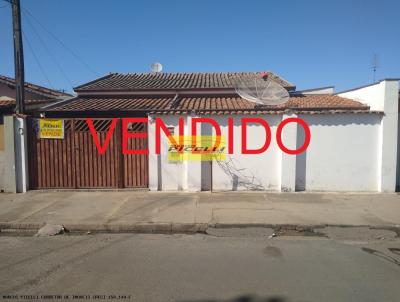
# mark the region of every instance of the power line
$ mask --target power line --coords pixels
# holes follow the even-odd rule
[[[71,89],[74,86],[69,78],[59,63],[54,55],[47,46],[46,44],[40,35],[36,30],[34,26],[31,21],[27,18],[26,19],[30,26],[32,30],[38,38],[41,43],[48,53],[56,65],[60,72],[70,85]]]
[[[23,8],[22,8],[28,16],[29,17],[31,18],[41,26],[43,30],[44,30],[67,50],[80,62],[92,73],[97,77],[99,76],[91,67],[70,48],[61,40],[54,34],[50,31],[33,15],[27,9]],[[3,0],[6,1],[8,0]]]
[[[7,3],[7,4],[0,6],[0,8],[3,8],[8,7],[8,4],[12,5],[13,3],[12,4],[11,0],[1,0],[3,1]]]
[[[36,62],[40,69],[42,74],[46,79],[48,83],[49,86],[53,89],[54,89],[53,85],[52,85],[50,80],[44,70],[38,58],[35,53],[31,44],[29,40],[23,31],[22,30],[22,34]]]
[[[81,57],[70,48],[60,39],[43,25],[29,10],[23,7],[21,7],[27,17],[28,22],[30,23],[36,34],[40,37],[40,36],[34,28],[34,27],[28,18],[29,18],[33,19],[38,25],[54,39],[72,55],[77,60],[83,65],[85,66],[87,70],[97,77],[99,77],[98,73],[91,68]],[[73,85],[62,69],[60,65],[57,62],[54,57],[53,57],[61,72],[70,84],[72,87]],[[12,5],[14,5],[13,4],[12,0],[0,0]],[[40,38],[39,38],[43,44],[45,45],[44,41]],[[28,43],[30,43],[26,37],[24,34],[24,36],[27,40]],[[51,53],[46,46],[44,47]],[[32,53],[34,53],[32,48],[31,49]],[[36,55],[33,56],[37,59]],[[38,61],[38,65],[40,64]]]

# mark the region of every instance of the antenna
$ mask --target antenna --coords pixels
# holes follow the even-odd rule
[[[376,54],[373,55],[372,63],[370,68],[372,69],[373,73],[373,83],[376,83],[376,74],[377,68],[379,68],[378,55]]]
[[[249,74],[241,75],[235,78],[235,89],[239,96],[249,101],[262,105],[279,105],[284,103],[288,101],[289,97],[289,93],[285,88],[275,81],[271,79],[269,73],[255,74]]]
[[[151,64],[151,71],[154,73],[160,73],[162,71],[163,67],[162,67],[161,63],[157,62],[155,62]]]

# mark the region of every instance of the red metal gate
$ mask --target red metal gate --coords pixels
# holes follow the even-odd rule
[[[29,159],[30,189],[59,188],[148,188],[148,158],[147,154],[123,155],[121,148],[122,135],[121,126],[121,121],[118,122],[110,140],[107,151],[103,154],[99,154],[85,119],[64,119],[64,139],[39,139],[39,119],[28,119]],[[103,145],[107,132],[110,127],[112,119],[97,119],[92,119],[101,145]],[[131,149],[147,149],[147,138],[130,138],[127,145]],[[147,132],[147,128],[144,123],[129,125],[128,132]]]

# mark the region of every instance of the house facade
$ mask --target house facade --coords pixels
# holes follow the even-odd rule
[[[398,80],[384,80],[376,84],[333,95],[330,89],[297,92],[295,86],[273,73],[269,76],[287,89],[291,96],[287,103],[277,106],[260,106],[240,98],[234,90],[234,78],[245,73],[145,73],[141,74],[111,74],[75,88],[77,97],[41,109],[29,122],[29,183],[30,189],[55,188],[127,188],[172,191],[201,191],[258,190],[291,192],[296,191],[355,191],[394,192],[396,187],[398,128]],[[169,150],[171,143],[164,130],[158,135],[156,119],[161,119],[171,134],[190,136],[192,121],[198,118],[208,118],[217,121],[223,138],[232,140],[232,152],[220,160],[171,160]],[[295,117],[300,118],[307,123],[311,136],[308,148],[300,154],[287,154],[277,145],[277,129],[284,120]],[[242,154],[243,118],[253,118],[266,121],[271,131],[269,149],[259,154]],[[65,135],[62,140],[38,138],[37,125],[39,117],[63,119]],[[288,123],[282,130],[282,143],[289,149],[299,149],[304,143],[306,133],[300,124]],[[249,122],[246,126],[246,143],[248,149],[257,149],[263,145],[268,136],[264,127],[256,122]],[[109,139],[108,150],[100,155],[85,118],[91,118],[100,146],[105,144],[113,119],[117,121]],[[216,137],[216,129],[208,123],[197,123],[196,135]],[[125,139],[128,150],[149,150],[148,154],[123,154],[122,148]],[[130,117],[143,118],[148,121],[123,124],[121,119]],[[161,140],[161,154],[155,153],[158,136]]]
[[[16,93],[15,88],[15,79],[5,76],[0,76],[0,175],[4,176],[0,178],[0,191],[14,191],[16,182],[15,178],[14,145],[14,132],[15,125],[12,115],[15,110],[15,97]],[[25,85],[25,105],[27,114],[30,114],[42,106],[64,99],[73,97],[70,94],[51,89],[41,86],[26,82]]]

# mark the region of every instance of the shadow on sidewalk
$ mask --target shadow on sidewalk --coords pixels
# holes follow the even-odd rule
[[[202,300],[185,300],[179,302],[290,302],[290,301],[283,297],[274,296],[267,298],[261,298],[254,295],[247,295],[245,296],[240,296],[236,298],[225,300],[216,300],[212,299]]]

